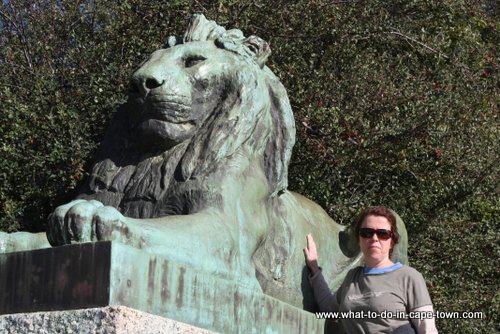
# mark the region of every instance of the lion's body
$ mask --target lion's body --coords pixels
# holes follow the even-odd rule
[[[269,53],[268,45],[257,37],[244,38],[240,31],[225,29],[199,15],[188,29],[181,45],[169,38],[170,48],[156,51],[132,76],[133,90],[127,103],[118,110],[103,141],[94,166],[77,200],[57,208],[49,219],[48,239],[54,245],[95,240],[114,240],[126,243],[210,273],[228,278],[300,307],[312,308],[312,296],[307,280],[302,250],[307,232],[313,234],[319,246],[320,258],[325,260],[324,275],[337,285],[344,272],[360,261],[356,248],[351,246],[343,227],[335,223],[318,205],[303,197],[287,190],[287,170],[295,137],[294,119],[285,89],[264,63]]]
[[[116,115],[105,138],[90,177],[78,199],[95,200],[118,209],[129,221],[132,229],[138,230],[146,218],[161,227],[153,228],[155,236],[137,232],[144,241],[139,246],[208,271],[220,273],[229,278],[236,278],[245,284],[298,306],[309,303],[306,284],[302,251],[305,234],[312,233],[318,238],[324,258],[333,258],[337,263],[325,271],[325,275],[342,272],[351,260],[340,251],[338,236],[343,228],[332,221],[319,206],[299,195],[286,191],[286,171],[294,139],[294,121],[285,89],[271,72],[240,54],[216,46],[213,41],[192,41],[168,49],[156,51],[133,76],[133,82],[138,86],[127,103]],[[186,243],[204,244],[214,260],[208,262],[205,257],[187,250],[172,249],[170,234],[160,232],[168,227],[169,221],[192,220],[196,216],[201,227],[186,237]],[[211,220],[212,231],[206,231],[201,226]],[[189,59],[194,59],[197,64],[190,66]],[[196,258],[202,258],[204,263],[196,263]]]

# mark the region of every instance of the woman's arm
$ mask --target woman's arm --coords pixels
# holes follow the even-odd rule
[[[322,274],[321,269],[318,264],[318,260],[317,247],[311,234],[306,235],[307,242],[307,246],[303,249],[307,266],[311,272],[311,276],[308,278],[313,289],[315,299],[319,307],[320,311],[338,311],[338,305],[336,301],[336,297],[329,288]]]
[[[338,305],[336,297],[336,294],[332,293],[321,272],[321,268],[319,268],[317,272],[309,278],[310,283],[313,289],[315,299],[318,305],[320,311],[326,312],[330,311],[333,312],[338,311]]]
[[[412,324],[418,334],[436,334],[438,333],[437,329],[435,325],[435,320],[434,316],[430,317],[425,316],[421,317],[415,317],[409,318]],[[410,312],[421,312],[430,315],[430,314],[434,315],[433,305],[425,305],[427,306],[418,307]]]

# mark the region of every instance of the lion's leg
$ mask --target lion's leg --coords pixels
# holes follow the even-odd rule
[[[62,241],[60,244],[91,241],[115,241],[132,246],[208,273],[219,275],[230,279],[237,278],[251,287],[259,286],[255,277],[255,268],[253,267],[252,256],[265,230],[261,225],[265,225],[267,221],[265,213],[241,210],[238,215],[227,207],[226,211],[210,208],[193,214],[147,219],[136,219],[123,216],[115,207],[105,206],[98,202],[81,200],[70,203],[55,211],[49,220],[49,233],[51,240]],[[260,225],[254,222],[263,221]]]
[[[158,255],[179,263],[184,264],[199,270],[229,279],[237,279],[239,283],[254,289],[261,289],[255,277],[255,268],[249,268],[252,262],[250,252],[241,247],[238,235],[237,226],[229,226],[229,219],[224,219],[216,213],[210,212],[202,212],[186,216],[173,216],[146,220],[126,218],[125,224],[132,231],[140,231],[141,248],[148,252]]]

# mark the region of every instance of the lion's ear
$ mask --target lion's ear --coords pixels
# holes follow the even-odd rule
[[[167,48],[169,48],[179,44],[182,44],[183,42],[182,38],[176,37],[178,36],[172,36],[172,35],[168,37],[164,47]]]
[[[259,37],[253,35],[243,40],[242,44],[248,47],[255,55],[255,60],[260,67],[263,68],[267,60],[271,53],[271,50],[268,43]]]

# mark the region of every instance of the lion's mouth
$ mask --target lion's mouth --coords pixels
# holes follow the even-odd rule
[[[192,110],[190,102],[179,100],[181,99],[164,99],[166,98],[152,96],[144,101],[144,113],[143,117],[146,119],[155,119],[172,123],[177,124],[194,123],[191,118]]]

